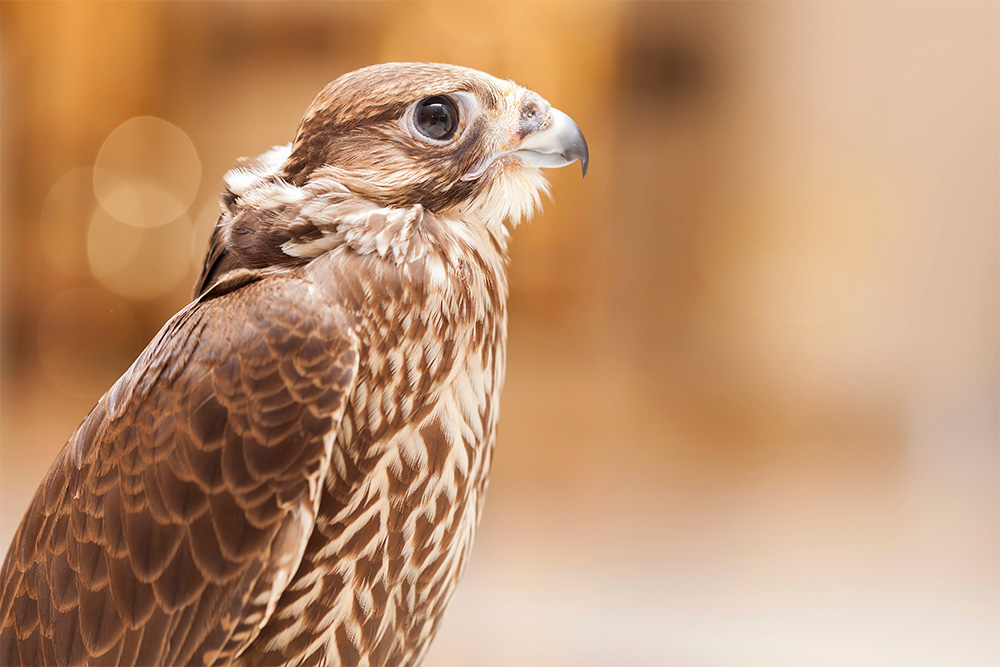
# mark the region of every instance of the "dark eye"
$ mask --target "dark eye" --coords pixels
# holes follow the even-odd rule
[[[445,96],[433,96],[423,100],[417,105],[415,115],[415,124],[419,131],[429,138],[436,140],[446,140],[452,137],[457,130],[459,122],[458,111],[453,100]]]

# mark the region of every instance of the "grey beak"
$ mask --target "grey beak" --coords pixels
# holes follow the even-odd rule
[[[542,129],[527,136],[514,153],[526,166],[552,168],[565,166],[577,160],[581,163],[583,177],[585,178],[588,170],[589,154],[587,143],[576,123],[566,114],[554,108],[551,111],[549,121]]]

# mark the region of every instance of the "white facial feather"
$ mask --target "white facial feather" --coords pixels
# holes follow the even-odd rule
[[[492,183],[480,195],[456,208],[452,216],[461,219],[475,220],[491,231],[494,235],[506,235],[505,223],[515,228],[522,220],[531,218],[536,210],[540,207],[542,194],[549,194],[549,183],[540,169],[525,167],[514,163],[501,165],[501,173],[493,177]]]

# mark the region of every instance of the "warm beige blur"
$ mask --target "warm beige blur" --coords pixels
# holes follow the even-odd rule
[[[1000,414],[998,410],[1000,170],[1000,3],[578,4],[16,3],[0,4],[3,346],[0,553],[51,460],[85,413],[187,297],[214,216],[221,175],[237,158],[290,140],[301,113],[324,84],[344,71],[386,60],[437,60],[476,67],[534,88],[577,121],[590,141],[591,170],[585,182],[574,168],[552,173],[554,202],[514,234],[508,380],[489,502],[472,562],[428,659],[428,665],[915,665],[987,665],[1000,663]]]

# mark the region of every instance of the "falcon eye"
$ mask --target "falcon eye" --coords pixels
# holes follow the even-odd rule
[[[459,117],[457,108],[453,100],[446,96],[433,96],[425,99],[417,104],[414,118],[416,127],[422,134],[431,139],[442,141],[450,139],[455,133],[459,125]]]

